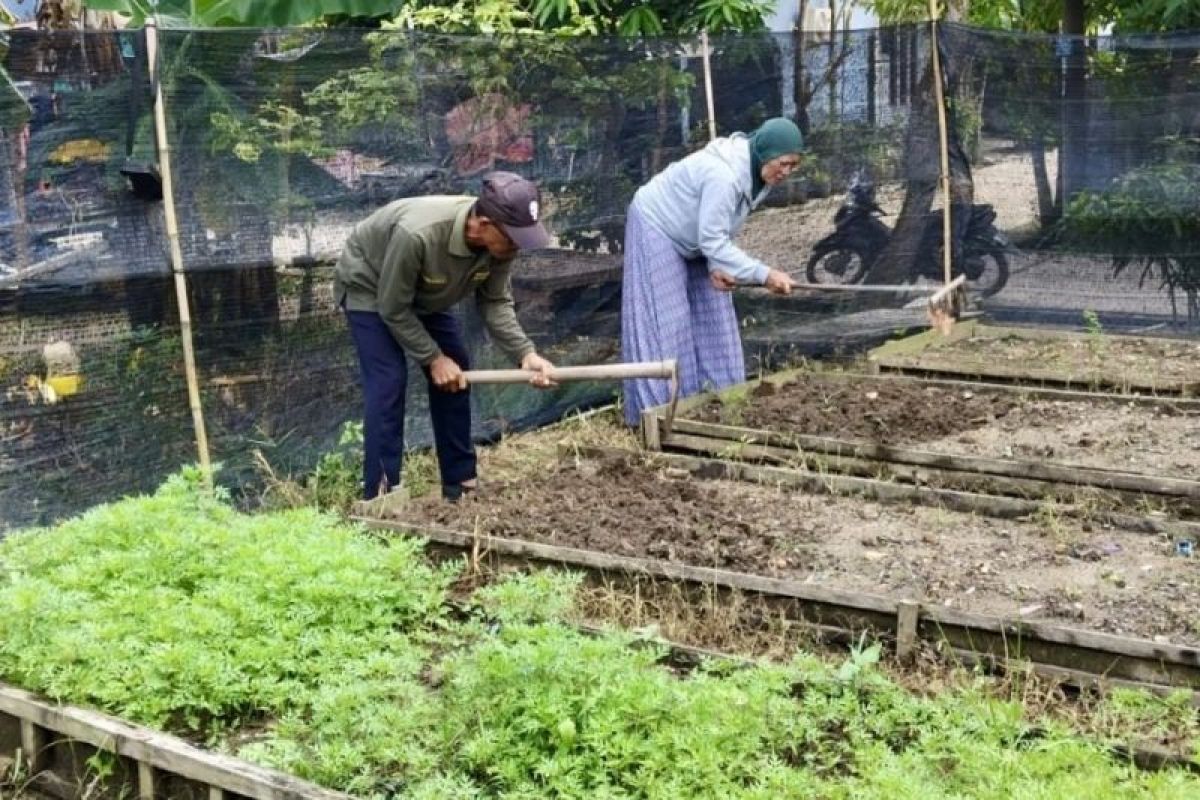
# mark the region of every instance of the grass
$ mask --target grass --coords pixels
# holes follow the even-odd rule
[[[361,477],[362,423],[347,423],[336,447],[322,456],[311,473],[302,476],[280,474],[261,451],[256,451],[254,459],[263,487],[251,505],[269,511],[314,507],[326,511],[345,514],[352,511],[362,496]],[[589,446],[638,447],[636,434],[621,423],[619,409],[611,407],[592,413],[576,414],[536,431],[503,438],[497,445],[479,449],[479,469],[484,482],[513,480],[544,470],[545,464],[555,459],[559,448]],[[405,453],[400,494],[402,500],[425,496],[439,487],[436,458],[431,449],[414,449]]]
[[[1182,690],[1166,697],[1125,689],[1115,689],[1110,693],[1080,692],[1015,665],[1002,675],[985,675],[975,668],[951,661],[927,646],[916,654],[914,662],[881,661],[879,666],[898,685],[919,696],[932,698],[963,691],[979,692],[995,700],[1017,704],[1032,727],[1051,720],[1096,740],[1128,745],[1152,743],[1195,752],[1200,760],[1200,715],[1191,704],[1190,693]],[[844,659],[845,648],[829,645],[814,627],[791,618],[764,600],[739,593],[686,593],[676,584],[638,577],[632,584],[611,582],[581,588],[574,619],[593,624],[599,621],[642,631],[691,646],[784,662],[797,652],[814,653],[831,665]]]
[[[591,636],[568,624],[583,603],[597,604],[572,575],[514,575],[469,593],[463,613],[449,613],[458,567],[432,567],[412,542],[379,540],[312,509],[247,515],[200,491],[195,473],[173,477],[156,494],[102,506],[52,529],[21,532],[0,543],[0,677],[65,702],[90,705],[364,797],[429,798],[867,798],[1008,797],[1181,798],[1200,792],[1200,781],[1180,770],[1144,774],[1054,719],[1030,722],[1020,704],[967,681],[930,698],[909,692],[881,668],[878,648],[862,648],[835,665],[786,647],[779,663],[751,665],[713,659],[686,675],[665,665],[661,646],[631,646],[645,635],[613,630]],[[1110,707],[1111,731],[1174,725],[1184,709],[1130,697]],[[714,597],[686,603],[717,627],[747,610]]]

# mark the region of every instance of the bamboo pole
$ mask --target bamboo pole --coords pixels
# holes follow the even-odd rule
[[[213,486],[213,477],[201,399],[193,341],[190,308],[175,206],[164,102],[160,78],[156,20],[152,17],[146,21],[147,52],[154,95],[154,111],[155,131],[162,185],[163,205],[180,323],[189,405],[192,416],[200,465],[206,486],[211,490]]]
[[[938,17],[937,0],[929,0],[931,23],[933,81],[939,126],[940,173],[939,182],[943,195],[943,257],[944,283],[949,284],[951,280],[952,268],[952,229],[947,120],[946,115],[943,79],[938,41]]]
[[[709,38],[706,30],[701,30],[701,36],[703,69],[710,140],[714,140],[717,136],[711,66]]]

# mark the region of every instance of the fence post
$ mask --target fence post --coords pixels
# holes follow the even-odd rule
[[[192,416],[200,464],[206,486],[211,490],[213,485],[212,470],[200,393],[193,341],[190,308],[176,213],[164,102],[160,78],[161,74],[158,49],[156,20],[150,17],[146,22],[145,30],[151,82],[154,92],[154,123],[162,188],[164,213],[179,315],[189,404]]]
[[[939,136],[940,171],[939,182],[943,195],[943,260],[944,282],[950,284],[952,269],[952,229],[947,120],[946,115],[943,79],[940,57],[939,38],[936,0],[929,0],[933,81],[938,118]]]
[[[877,37],[875,33],[870,33],[867,40],[868,65],[867,70],[867,121],[869,126],[874,128],[877,122],[876,98],[877,92]]]
[[[705,88],[710,140],[717,138],[715,114],[715,106],[713,94],[712,75],[710,59],[710,49],[708,35],[706,30],[701,30],[702,58]]]

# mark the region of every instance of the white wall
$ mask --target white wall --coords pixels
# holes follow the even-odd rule
[[[767,23],[768,28],[773,31],[788,31],[793,30],[795,19],[799,12],[800,3],[796,0],[776,0],[775,11],[768,16]],[[852,12],[850,25],[852,29],[876,27],[877,21],[873,14],[856,5]],[[829,0],[810,0],[807,4],[810,8],[823,10],[827,12],[829,8]],[[838,2],[839,7],[843,4]]]

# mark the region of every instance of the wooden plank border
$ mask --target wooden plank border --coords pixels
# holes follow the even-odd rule
[[[143,797],[152,796],[161,775],[176,775],[209,787],[209,794],[227,792],[259,800],[352,800],[350,795],[326,789],[282,772],[263,767],[229,756],[203,750],[173,736],[87,709],[53,703],[25,690],[0,683],[0,711],[21,720],[23,746],[33,746],[36,752],[44,752],[35,742],[47,743],[51,734],[88,744],[134,761],[137,765],[137,793]],[[50,768],[45,759],[34,758],[32,766],[38,771]]]
[[[668,435],[661,437],[660,446],[667,447],[675,443],[680,434],[718,439],[738,444],[762,446],[780,457],[790,454],[793,460],[813,453],[861,461],[921,467],[936,471],[1020,479],[1022,486],[1032,487],[1041,482],[1188,499],[1200,506],[1200,481],[1156,474],[1083,466],[1051,461],[1036,462],[1011,459],[959,455],[917,448],[829,437],[784,433],[682,419],[675,419]]]
[[[923,603],[916,612],[915,639],[935,645],[942,643],[1001,669],[1025,663],[1059,676],[1079,675],[1096,684],[1115,682],[1159,691],[1180,688],[1192,690],[1194,703],[1200,704],[1200,649],[1061,626],[957,611]],[[911,607],[903,600],[756,575],[513,539],[477,535],[440,527],[386,520],[356,517],[357,521],[374,530],[412,536],[465,553],[480,553],[530,563],[577,569],[603,577],[611,575],[644,576],[684,585],[736,591],[772,599],[796,618],[851,635],[864,630],[891,632],[912,628]]]
[[[656,452],[651,455],[664,463],[683,468],[699,477],[753,482],[792,488],[815,493],[862,497],[884,503],[914,503],[1004,519],[1029,517],[1045,509],[1047,500],[1005,496],[958,489],[901,483],[892,480],[803,469],[792,466],[773,466],[730,458],[729,448],[738,445],[713,439],[678,434],[672,442],[690,446],[690,453]],[[1177,520],[1164,516],[1145,516],[1064,503],[1055,507],[1055,512],[1068,517],[1090,520],[1148,534],[1166,534],[1200,537],[1200,523]],[[594,458],[624,451],[593,447],[572,448],[564,453]],[[756,445],[745,445],[746,455],[753,456]]]
[[[950,336],[944,337],[930,331],[886,343],[869,352],[867,358],[878,370],[915,374],[929,374],[979,379],[1014,384],[1028,383],[1063,387],[1080,386],[1109,389],[1108,394],[1125,395],[1133,394],[1193,397],[1200,395],[1200,381],[1187,380],[1148,381],[1127,378],[1102,369],[1088,370],[1078,375],[1052,369],[1028,368],[1007,368],[996,365],[973,366],[960,363],[939,363],[921,357],[969,338],[990,339],[1013,337],[1033,341],[1050,341],[1083,342],[1090,341],[1090,334],[1072,331],[988,325],[972,320],[957,326]],[[1103,334],[1109,340],[1149,342],[1154,340],[1143,337],[1120,334]]]
[[[821,470],[864,476],[889,474],[899,479],[925,482],[941,474],[953,485],[975,492],[1022,497],[1071,497],[1054,486],[1106,490],[1127,503],[1136,503],[1146,495],[1169,499],[1175,512],[1200,513],[1200,481],[1175,476],[1076,465],[1064,462],[1042,462],[958,455],[913,447],[885,445],[859,440],[801,434],[788,434],[686,419],[687,414],[710,401],[752,391],[763,382],[783,383],[809,370],[785,371],[715,393],[701,394],[679,400],[669,427],[670,408],[664,405],[643,411],[641,434],[643,446],[652,451],[675,449],[733,459],[758,459],[776,463],[815,465]],[[817,372],[824,379],[870,382],[882,380],[902,381],[923,386],[943,386],[1036,395],[1077,402],[1129,403],[1134,398],[1063,390],[1030,390],[1026,387],[995,387],[955,381],[930,380],[908,376],[886,377],[843,372]],[[1180,413],[1200,413],[1200,402],[1194,400],[1137,397],[1138,405],[1164,405]],[[1153,527],[1154,532],[1167,529],[1159,525]]]

